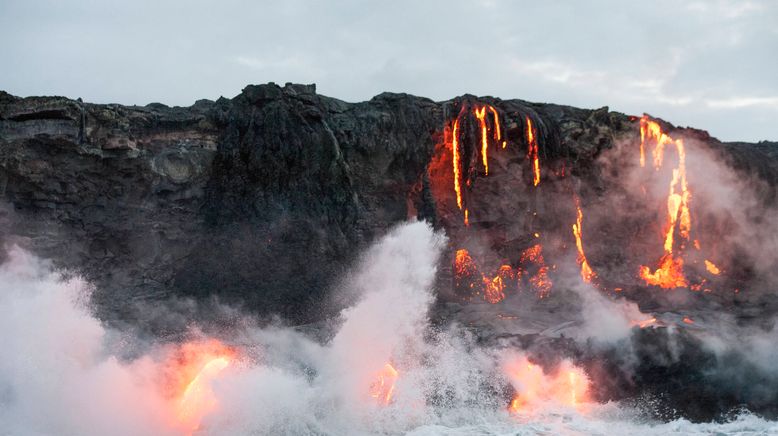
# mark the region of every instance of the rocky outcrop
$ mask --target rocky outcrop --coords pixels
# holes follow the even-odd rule
[[[321,319],[321,308],[332,302],[329,291],[360,249],[395,223],[413,217],[427,219],[449,232],[454,245],[480,232],[492,255],[515,261],[521,250],[532,244],[532,233],[567,234],[547,243],[567,246],[574,203],[548,200],[576,191],[594,198],[608,186],[596,159],[618,141],[636,136],[637,119],[604,108],[593,110],[466,95],[443,103],[404,94],[381,94],[366,102],[349,103],[316,94],[314,85],[249,85],[235,99],[201,100],[187,108],[150,104],[145,107],[92,104],[60,97],[20,98],[0,93],[0,192],[6,204],[3,214],[5,235],[69,270],[83,275],[95,284],[94,303],[105,319],[132,319],[138,310],[150,311],[148,304],[186,295],[240,304],[257,313],[277,313],[297,323]],[[466,143],[470,226],[465,228],[452,196],[445,135],[457,113],[480,104],[489,104],[499,113],[507,147],[493,153],[493,173],[486,179],[477,166],[478,127],[473,119],[464,120],[461,128]],[[771,145],[722,144],[699,131],[692,132],[746,169],[752,168],[773,186],[778,173]],[[525,124],[529,118],[536,126],[546,186],[541,191],[528,189]],[[450,282],[450,267],[443,265],[443,288]],[[602,264],[608,255],[598,255]]]

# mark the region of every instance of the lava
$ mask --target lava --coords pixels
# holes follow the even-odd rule
[[[706,259],[704,262],[707,271],[714,275],[719,275],[721,271],[720,270],[714,263]]]
[[[528,158],[532,161],[533,175],[533,185],[536,186],[540,183],[540,171],[538,151],[538,146],[536,138],[536,133],[531,120],[527,115],[526,119],[527,125]]]
[[[588,401],[589,385],[589,379],[584,371],[567,360],[561,362],[555,373],[547,374],[541,366],[532,363],[523,356],[512,360],[505,367],[506,374],[515,391],[515,394],[508,408],[511,413],[529,413],[547,405],[552,406],[561,405],[577,408],[583,403]]]
[[[491,278],[484,276],[483,281],[485,286],[484,295],[485,300],[490,303],[495,304],[505,299],[505,295],[504,291],[506,287],[506,283],[514,278],[514,272],[510,265],[502,265],[495,276]]]
[[[474,113],[479,122],[480,127],[481,131],[481,151],[483,166],[484,164],[485,175],[489,175],[488,158],[488,142],[487,135],[488,129],[486,121],[486,106],[482,106],[482,107],[474,109]]]
[[[686,287],[688,283],[683,271],[684,260],[673,252],[676,247],[675,238],[676,228],[682,241],[688,241],[691,229],[691,216],[689,208],[691,193],[688,188],[686,176],[685,150],[683,141],[679,139],[673,139],[662,131],[658,123],[643,116],[641,120],[641,165],[644,165],[644,148],[649,139],[656,143],[653,152],[655,170],[659,170],[663,164],[664,150],[667,145],[675,145],[678,158],[677,167],[672,170],[672,178],[667,199],[667,222],[664,233],[664,254],[659,262],[659,266],[653,273],[648,266],[641,266],[639,272],[640,277],[648,284],[668,289],[678,287]]]
[[[386,405],[391,402],[395,387],[395,383],[399,376],[398,372],[390,363],[386,363],[382,369],[376,375],[375,380],[371,385],[369,390],[370,396],[376,399],[382,404]]]
[[[591,268],[585,255],[582,240],[582,228],[583,214],[580,205],[580,200],[576,196],[577,221],[572,226],[573,233],[575,237],[578,253],[578,257],[577,259],[581,269],[581,276],[584,282],[590,283],[595,276],[594,272]]]
[[[641,321],[634,321],[633,320],[632,325],[637,326],[642,329],[654,324],[657,322],[657,319],[654,317]]]
[[[493,137],[494,135],[494,140],[499,142],[501,139],[501,131],[500,124],[499,115],[495,108],[493,106],[489,106],[489,108],[493,116],[495,127]],[[504,149],[506,144],[504,141],[503,143],[503,147]]]
[[[549,269],[545,262],[542,252],[542,244],[536,244],[523,252],[520,258],[520,263],[524,265],[528,263],[535,264],[538,268],[536,273],[528,279],[530,283],[539,298],[545,298],[550,292],[553,283],[549,277],[548,274]]]
[[[458,129],[459,121],[457,118],[454,122],[452,132],[452,148],[453,166],[454,188],[456,194],[457,204],[460,210],[462,209],[461,180],[460,169],[460,154],[458,134]]]
[[[641,266],[639,274],[648,284],[656,285],[665,288],[687,287],[688,283],[683,273],[683,259],[679,257],[677,258],[673,257],[671,253],[667,253],[660,260],[660,266],[653,273],[648,266]]]
[[[234,350],[215,340],[209,340],[186,343],[175,353],[170,365],[173,375],[179,386],[175,413],[176,421],[191,432],[199,429],[202,418],[215,410],[218,405],[217,398],[211,388],[211,384],[234,360],[236,354]]]

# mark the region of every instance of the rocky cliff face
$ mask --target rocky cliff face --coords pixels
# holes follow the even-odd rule
[[[314,85],[249,85],[235,99],[202,100],[187,108],[151,104],[144,107],[90,104],[59,97],[20,98],[0,93],[0,191],[5,202],[3,231],[7,237],[96,283],[94,302],[106,319],[132,319],[135,310],[149,310],[145,303],[187,296],[240,304],[257,313],[279,313],[297,323],[316,320],[336,277],[352,262],[359,249],[399,221],[414,217],[429,220],[452,236],[452,251],[465,241],[478,240],[485,257],[518,262],[519,253],[535,243],[533,234],[549,235],[548,246],[568,246],[569,225],[574,219],[573,193],[595,201],[608,187],[607,167],[597,160],[618,142],[637,136],[637,119],[607,109],[585,110],[563,106],[464,96],[443,103],[403,94],[382,94],[364,103],[349,103],[316,94]],[[461,127],[469,220],[465,227],[451,187],[449,138],[454,117],[480,104],[492,106],[496,116],[488,124],[492,136],[497,121],[505,145],[496,142],[489,160],[493,169],[487,178],[479,167],[479,126],[476,118],[464,118]],[[735,166],[756,173],[774,187],[778,172],[773,144],[722,144],[699,131],[684,131],[729,157]],[[544,182],[534,190],[526,156],[528,119],[535,125]],[[592,249],[593,263],[603,266],[621,255]],[[450,294],[450,267],[443,265],[442,295]],[[772,201],[774,193],[765,193],[765,201]]]
[[[193,319],[228,322],[233,312],[213,313],[214,304],[193,304],[217,300],[260,316],[277,314],[296,324],[323,320],[342,306],[337,281],[357,259],[362,249],[396,223],[413,218],[427,220],[450,236],[450,250],[439,269],[437,323],[455,321],[472,328],[480,342],[525,348],[540,361],[572,356],[597,380],[596,400],[625,400],[653,394],[670,399],[671,415],[665,409],[654,411],[664,419],[676,413],[696,419],[711,419],[741,403],[767,414],[777,414],[775,396],[755,387],[772,383],[733,353],[725,363],[761,378],[759,383],[730,383],[714,354],[703,346],[694,329],[732,329],[745,324],[769,330],[778,305],[774,292],[778,171],[778,143],[721,143],[700,130],[676,128],[659,120],[656,127],[687,143],[690,197],[667,195],[665,176],[672,178],[671,193],[687,183],[676,170],[637,167],[641,119],[602,109],[593,110],[466,95],[442,103],[404,94],[381,94],[363,103],[349,103],[316,94],[314,85],[270,85],[248,86],[235,99],[201,100],[190,107],[97,105],[60,97],[19,98],[0,91],[0,236],[5,244],[17,243],[94,283],[93,306],[103,320],[116,324],[143,319],[145,328],[158,335],[180,331]],[[586,324],[587,296],[596,293],[611,301],[630,300],[657,317],[649,322],[681,329],[635,330],[626,345],[641,357],[633,364],[617,349],[592,347],[569,340]],[[665,241],[667,209],[691,198],[692,235],[677,233],[689,283],[673,291],[651,286],[637,276],[639,265],[655,269]],[[581,285],[583,247],[593,272],[588,290],[575,292]],[[711,258],[722,272],[706,267]]]

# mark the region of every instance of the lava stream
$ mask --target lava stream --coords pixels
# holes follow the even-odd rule
[[[382,370],[377,373],[375,380],[371,385],[369,391],[370,395],[382,404],[386,405],[390,403],[394,392],[395,383],[399,376],[397,371],[390,363],[386,363]]]
[[[452,132],[452,148],[453,166],[454,188],[456,194],[457,204],[460,210],[462,209],[461,181],[460,168],[460,155],[458,135],[458,118],[454,122]]]
[[[667,200],[667,222],[664,233],[664,254],[660,260],[658,268],[652,272],[648,266],[641,266],[639,272],[640,277],[648,284],[662,287],[667,289],[671,288],[688,286],[688,282],[683,272],[684,260],[674,252],[676,245],[675,237],[676,229],[682,241],[689,241],[691,226],[691,216],[689,206],[691,198],[691,193],[688,188],[686,173],[686,157],[683,139],[674,139],[662,131],[658,123],[643,116],[640,123],[641,141],[641,166],[645,165],[644,148],[649,140],[653,141],[655,145],[653,152],[655,170],[659,170],[663,164],[665,146],[675,145],[678,159],[677,167],[673,169]]]
[[[527,125],[528,158],[532,160],[533,178],[533,185],[536,186],[540,183],[540,171],[538,151],[538,146],[536,138],[536,133],[531,120],[527,115],[526,119]]]
[[[479,122],[479,124],[481,131],[481,150],[482,160],[484,167],[485,171],[485,175],[489,175],[488,158],[488,142],[487,135],[488,129],[486,121],[486,106],[482,106],[482,107],[474,109],[474,113]]]
[[[584,282],[590,283],[595,276],[594,272],[591,268],[585,255],[582,240],[582,228],[583,214],[580,205],[580,200],[576,196],[577,222],[571,226],[576,240],[576,244],[578,252],[578,257],[577,259],[581,269],[581,276]]]

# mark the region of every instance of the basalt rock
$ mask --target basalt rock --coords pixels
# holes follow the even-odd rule
[[[113,321],[152,318],[156,302],[191,297],[200,300],[215,298],[259,314],[279,314],[292,322],[313,322],[325,318],[337,279],[352,264],[360,250],[394,224],[410,218],[426,219],[448,232],[454,249],[460,241],[477,239],[493,259],[514,262],[521,251],[534,243],[532,234],[549,235],[548,248],[568,246],[570,219],[574,214],[573,191],[589,197],[596,204],[598,194],[609,188],[597,158],[624,138],[636,138],[637,119],[603,108],[592,110],[467,95],[443,103],[404,94],[384,93],[362,103],[349,103],[316,94],[315,85],[270,84],[246,87],[235,99],[201,100],[186,108],[152,104],[143,107],[86,103],[62,97],[16,97],[0,92],[0,193],[6,204],[2,212],[4,241],[19,243],[68,270],[83,275],[95,285],[93,300],[102,318]],[[467,142],[468,199],[472,208],[469,226],[464,227],[451,190],[446,136],[457,113],[490,104],[500,116],[506,146],[491,156],[494,176],[484,177],[478,164],[478,124],[472,117],[462,121],[463,142]],[[759,175],[773,191],[763,193],[765,202],[773,201],[778,173],[774,144],[723,144],[699,131],[685,131],[698,137],[741,169]],[[526,154],[526,120],[535,125],[545,180],[543,191],[532,192]],[[592,251],[595,263],[617,262],[620,254]],[[442,265],[440,288],[450,288],[450,265]],[[178,302],[183,313],[192,308],[182,300]]]

